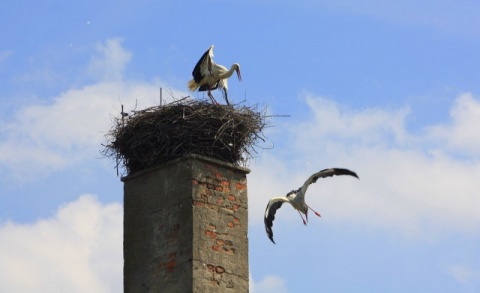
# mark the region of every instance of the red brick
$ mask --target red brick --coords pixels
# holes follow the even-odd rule
[[[178,234],[180,226],[178,224],[173,227],[173,230],[171,234],[169,240],[168,238],[169,242],[171,242],[176,243],[178,236]]]
[[[235,184],[235,188],[238,190],[245,190],[247,188],[246,184],[236,182],[238,183]]]
[[[170,272],[173,272],[176,266],[176,260],[172,260],[168,262],[165,265],[166,270]]]
[[[217,245],[213,245],[215,246],[212,246],[212,249],[215,251],[221,251],[221,247]]]
[[[222,205],[223,203],[223,198],[218,198],[216,203],[218,204],[216,205]]]
[[[236,197],[232,195],[230,195],[226,198],[230,201],[234,201],[232,202],[236,201]]]
[[[211,238],[215,238],[217,237],[217,233],[213,231],[209,230],[205,230],[205,234],[206,236]]]
[[[222,246],[225,245],[225,241],[221,239],[217,239],[216,241],[216,245],[217,244]]]
[[[240,219],[236,217],[233,217],[233,221],[236,223],[240,223]]]
[[[224,273],[225,271],[225,269],[223,267],[219,266],[218,265],[215,269],[216,272],[220,274]]]
[[[205,206],[205,203],[202,201],[197,200],[193,200],[193,205],[196,206]]]
[[[233,204],[233,210],[236,211],[239,209],[239,205],[237,204]]]
[[[235,224],[233,222],[229,222],[227,225],[228,227],[233,228],[235,227]]]
[[[215,266],[208,264],[207,267],[208,270],[214,272],[215,270]]]

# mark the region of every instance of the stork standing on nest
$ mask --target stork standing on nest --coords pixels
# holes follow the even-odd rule
[[[236,72],[239,80],[242,80],[240,71],[240,67],[238,63],[233,64],[229,70],[225,67],[213,61],[213,45],[211,45],[209,49],[205,52],[197,63],[192,72],[193,79],[189,81],[188,85],[189,91],[194,91],[198,89],[198,91],[208,91],[208,95],[214,104],[219,104],[217,102],[211,93],[211,91],[218,88],[222,89],[224,98],[227,104],[230,105],[228,98],[228,78],[230,78],[234,72]]]
[[[270,199],[265,211],[264,220],[266,232],[270,240],[274,243],[272,226],[276,211],[281,207],[284,202],[290,203],[299,213],[304,224],[307,225],[308,219],[308,210],[311,209],[316,215],[320,217],[320,214],[307,205],[305,201],[305,194],[310,184],[315,183],[319,177],[320,178],[330,177],[336,175],[349,175],[358,178],[356,173],[347,169],[337,168],[328,168],[330,169],[325,169],[311,175],[298,190],[293,190],[284,197],[275,197]],[[306,215],[304,220],[302,213]]]

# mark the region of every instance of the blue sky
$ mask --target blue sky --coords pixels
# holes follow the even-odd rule
[[[141,1],[41,1],[4,1],[0,2],[0,228],[0,292],[120,292],[122,285],[122,184],[114,169],[114,163],[100,156],[101,144],[122,102],[128,110],[157,105],[159,88],[164,88],[164,97],[208,98],[204,94],[188,93],[186,86],[196,61],[211,44],[215,45],[215,61],[228,66],[237,61],[241,66],[243,82],[234,77],[229,81],[231,101],[267,107],[270,114],[286,114],[290,118],[273,118],[266,134],[273,149],[262,150],[249,164],[249,246],[251,292],[475,292],[480,290],[480,97],[480,4],[476,1],[311,1]],[[339,177],[324,179],[311,186],[306,201],[322,214],[322,218],[311,217],[306,228],[290,205],[279,210],[273,227],[277,246],[265,236],[262,215],[269,198],[282,195],[299,186],[312,173],[327,167],[344,167],[357,171],[361,180]]]

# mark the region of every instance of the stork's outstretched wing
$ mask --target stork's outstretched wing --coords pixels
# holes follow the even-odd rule
[[[210,74],[211,74],[212,70],[213,56],[213,49],[214,45],[211,45],[209,49],[204,53],[195,66],[192,72],[192,75],[196,83],[200,83],[205,75]]]
[[[275,218],[275,214],[277,210],[281,207],[284,202],[289,202],[287,201],[289,200],[284,197],[275,197],[270,199],[265,211],[264,219],[265,227],[266,232],[270,240],[274,243],[275,243],[273,239],[273,229],[272,231],[273,222]]]
[[[329,169],[325,169],[313,174],[308,178],[300,189],[300,192],[296,196],[300,197],[303,201],[305,196],[306,190],[307,190],[309,185],[316,182],[318,178],[333,177],[331,176],[338,175],[347,175],[359,178],[357,174],[354,172],[350,170],[341,168],[327,168]]]

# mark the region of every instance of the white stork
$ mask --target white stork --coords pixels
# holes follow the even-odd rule
[[[311,175],[298,190],[293,190],[284,197],[274,197],[270,199],[265,211],[264,220],[266,232],[270,240],[274,243],[272,226],[276,211],[281,207],[284,202],[290,203],[299,213],[304,224],[307,225],[308,219],[308,209],[311,209],[316,215],[320,217],[320,214],[307,205],[305,201],[305,194],[310,184],[315,183],[319,177],[320,178],[330,177],[336,175],[349,175],[358,178],[356,173],[347,169],[337,168],[328,168],[330,169],[325,169]],[[302,213],[306,215],[304,220]]]
[[[240,67],[238,63],[233,64],[229,70],[225,67],[219,64],[216,64],[213,60],[213,45],[211,45],[209,49],[205,52],[197,63],[192,72],[193,79],[189,81],[188,85],[189,91],[194,91],[198,89],[198,91],[208,91],[208,95],[213,103],[219,104],[217,102],[210,91],[218,88],[222,89],[224,98],[228,104],[230,104],[228,97],[228,80],[232,75],[234,71],[236,72],[239,80],[242,80],[240,71]]]

